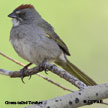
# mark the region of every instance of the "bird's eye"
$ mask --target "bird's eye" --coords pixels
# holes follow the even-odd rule
[[[21,18],[23,18],[25,16],[25,12],[22,12],[17,15]]]

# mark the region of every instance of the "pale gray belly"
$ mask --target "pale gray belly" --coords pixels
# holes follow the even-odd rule
[[[62,51],[56,43],[52,40],[49,41],[49,40],[40,39],[40,42],[38,39],[38,42],[33,42],[29,40],[28,40],[25,38],[21,39],[17,39],[11,40],[11,42],[15,50],[18,54],[20,56],[24,59],[28,61],[37,65],[41,63],[46,59],[49,61],[51,61],[55,60],[59,57],[62,52]]]

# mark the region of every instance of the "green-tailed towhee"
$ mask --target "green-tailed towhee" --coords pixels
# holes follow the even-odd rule
[[[95,81],[94,81],[69,61],[66,56],[70,56],[69,50],[68,49],[66,45],[55,32],[52,26],[42,18],[32,5],[28,4],[24,5],[22,5],[17,8],[10,14],[8,16],[12,18],[13,26],[11,30],[10,36],[10,40],[15,50],[18,54],[20,56],[24,59],[31,63],[38,65],[44,61],[45,60],[47,60],[49,62],[53,62],[57,64],[67,71],[68,72],[82,81],[86,84],[89,85],[96,85]]]

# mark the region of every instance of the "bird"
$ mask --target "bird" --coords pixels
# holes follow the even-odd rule
[[[91,78],[82,71],[76,66],[67,59],[67,56],[71,56],[70,52],[69,52],[68,48],[61,38],[58,35],[55,31],[53,27],[45,20],[44,20],[32,4],[22,4],[15,9],[7,16],[13,19],[12,20],[13,25],[10,32],[10,41],[14,49],[18,55],[24,59],[29,62],[29,64],[25,66],[27,67],[32,64],[38,65],[46,61],[49,63],[54,63],[61,67],[69,73],[83,82],[87,85],[90,86],[92,86],[98,84]]]

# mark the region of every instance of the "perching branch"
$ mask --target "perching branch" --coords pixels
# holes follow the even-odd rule
[[[67,88],[60,84],[59,84],[51,79],[48,78],[43,75],[42,75],[38,73],[36,75],[51,83],[63,89],[64,90],[66,90],[70,92],[74,92],[72,90]],[[8,56],[2,52],[0,52],[0,56],[1,55],[11,61],[19,65],[24,67],[25,65],[22,63]],[[4,74],[2,71],[1,74]],[[6,74],[5,73],[5,75],[6,75]]]
[[[73,84],[77,87],[81,89],[85,88],[86,87],[87,87],[85,84],[78,79],[68,73],[62,69],[61,69],[54,65],[47,63],[46,64],[46,69],[47,69],[52,72],[58,75],[63,78],[69,82]],[[15,77],[19,78],[18,77],[20,78],[22,75],[20,71],[10,71],[2,69],[0,69],[0,74],[6,75],[11,77],[12,78],[17,78]],[[31,69],[27,69],[29,70],[24,71],[24,77],[25,77],[36,74],[40,72],[44,71],[44,70],[43,66],[38,66]]]
[[[62,96],[47,100],[43,101],[42,102],[41,100],[42,104],[35,105],[31,105],[25,108],[75,108],[90,104],[97,103],[102,103],[102,99],[104,99],[108,98],[108,83],[105,83],[107,84],[103,84],[94,86],[85,87],[87,88],[74,92],[73,92],[70,94]]]
[[[57,66],[47,63],[44,65],[46,65],[46,69],[47,69],[52,72],[58,75],[62,78],[63,78],[77,87],[81,89],[85,88],[86,87],[87,87],[84,83],[70,74],[64,70],[57,67]],[[43,66],[38,66],[31,69],[27,69],[29,70],[24,71],[24,75],[25,77],[36,74],[40,72],[44,71],[44,70]],[[21,77],[22,75],[20,71],[10,71],[2,69],[0,69],[0,74],[6,75],[11,77],[12,78]],[[14,62],[16,62],[16,60],[12,60],[14,59],[8,57],[4,54],[0,52],[1,55],[4,56]],[[19,64],[19,62],[16,63]]]

